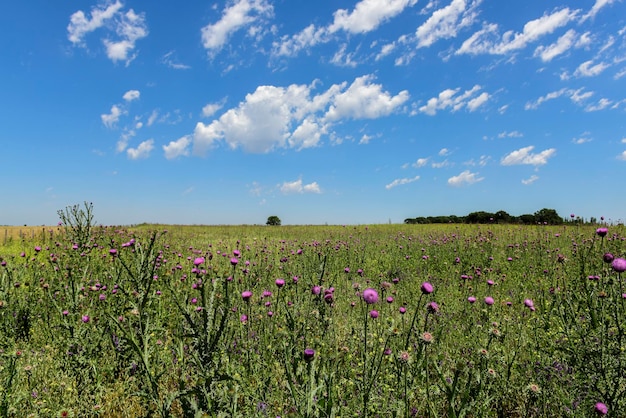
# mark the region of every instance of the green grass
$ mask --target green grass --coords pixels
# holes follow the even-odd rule
[[[93,228],[85,233],[83,247],[72,249],[72,230],[51,240],[38,238],[0,249],[0,336],[0,416],[229,416],[377,416],[490,417],[593,416],[596,401],[607,404],[610,416],[626,416],[625,305],[623,279],[601,258],[606,251],[624,258],[624,227],[610,227],[608,237],[598,238],[593,227],[575,226],[436,225],[306,226],[214,226],[141,225],[131,228]],[[359,295],[369,286],[379,293],[379,302],[368,306]],[[435,289],[426,295],[419,288],[427,280]],[[254,294],[248,302],[240,296],[246,289]],[[313,359],[304,358],[304,349],[314,349]],[[490,306],[483,301],[489,295],[496,302]],[[312,293],[314,285],[322,287],[319,296]],[[205,258],[194,271],[194,259]],[[286,285],[278,287],[275,279],[284,279]],[[532,299],[534,311],[523,303]],[[439,309],[427,309],[435,301]]]

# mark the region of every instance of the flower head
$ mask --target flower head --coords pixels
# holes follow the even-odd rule
[[[596,230],[596,234],[601,237],[602,237],[606,236],[608,232],[608,228],[602,227],[597,229]]]
[[[310,361],[314,358],[315,354],[315,350],[311,349],[312,348],[308,348],[304,350],[304,358],[306,361]]]
[[[430,313],[435,313],[439,311],[439,307],[437,303],[435,302],[429,302],[427,306],[427,311]]]
[[[533,303],[532,299],[525,299],[524,301],[524,305],[529,308],[535,307],[534,306],[534,301]]]
[[[469,296],[467,299],[468,302],[471,303],[475,303],[476,301],[476,297],[472,296]]]
[[[204,263],[205,261],[206,260],[202,257],[197,257],[199,258],[195,258],[193,264],[196,266],[198,266]]]
[[[613,270],[619,273],[626,271],[626,259],[622,258],[615,258],[612,262],[612,266]]]
[[[606,405],[605,404],[601,402],[597,402],[594,406],[595,413],[602,416],[607,414],[608,413],[608,409]]]
[[[489,296],[488,296],[484,298],[485,305],[486,304],[490,306],[494,304],[494,300],[493,297]]]
[[[378,318],[379,314],[380,313],[376,310],[371,310],[369,313],[370,317],[374,319]]]
[[[368,288],[363,291],[363,292],[362,296],[364,301],[368,304],[373,304],[378,302],[379,298],[378,292],[374,289],[372,288]]]
[[[276,279],[275,282],[276,286],[280,288],[284,286],[285,285],[285,281],[286,280],[278,278],[280,279]]]
[[[614,255],[611,253],[605,253],[603,256],[603,261],[607,263],[611,263],[614,259]]]
[[[423,282],[425,283],[422,283],[421,288],[420,288],[423,294],[428,294],[432,293],[434,289],[431,283],[427,282]]]
[[[252,296],[252,292],[247,290],[248,291],[243,291],[241,294],[242,298],[244,301],[248,301]]]

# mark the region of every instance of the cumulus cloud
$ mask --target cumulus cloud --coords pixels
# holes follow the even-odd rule
[[[478,173],[474,173],[469,171],[470,170],[466,170],[456,176],[450,177],[448,180],[448,185],[457,187],[465,185],[470,185],[484,180],[484,177],[478,177]]]
[[[299,85],[293,84],[286,87],[268,86],[260,86],[236,107],[228,110],[209,124],[197,123],[194,135],[194,153],[202,154],[213,147],[216,142],[223,140],[233,149],[240,147],[248,152],[263,153],[282,147],[301,149],[316,146],[332,125],[346,119],[373,119],[386,116],[395,111],[408,99],[408,92],[404,91],[394,96],[384,90],[380,84],[374,83],[372,75],[357,78],[349,87],[346,83],[332,85],[325,91],[314,96],[314,90],[317,82],[307,85]]]
[[[102,114],[101,119],[104,125],[108,128],[113,128],[117,123],[122,115],[126,113],[124,110],[117,105],[113,105],[109,114]]]
[[[426,105],[420,107],[418,111],[432,116],[436,114],[438,110],[444,110],[449,108],[453,113],[465,107],[471,112],[476,110],[487,102],[490,96],[489,94],[485,92],[478,94],[482,86],[476,85],[471,89],[466,91],[459,95],[456,94],[460,92],[460,88],[443,90],[439,95],[428,100]]]
[[[582,17],[581,22],[586,20],[590,18],[594,18],[597,14],[602,8],[611,4],[615,2],[617,0],[596,0],[595,4],[592,7],[589,12]]]
[[[294,194],[313,193],[320,194],[321,190],[317,182],[313,182],[308,184],[303,184],[302,179],[297,180],[292,182],[284,182],[280,187],[281,193],[286,194]]]
[[[579,65],[575,72],[574,71],[574,76],[581,77],[591,77],[596,76],[603,72],[607,68],[610,66],[609,64],[602,62],[595,64],[594,65],[593,60],[588,60]]]
[[[529,185],[537,181],[540,178],[536,175],[531,175],[528,179],[524,179],[520,182],[525,185]]]
[[[274,43],[272,54],[276,56],[295,56],[302,50],[320,44],[329,42],[334,34],[341,31],[351,34],[361,34],[373,31],[381,25],[401,13],[407,8],[416,4],[418,0],[362,0],[355,5],[354,10],[338,9],[333,14],[333,22],[327,26],[318,26],[311,24],[296,34],[289,36],[283,36],[279,41]],[[346,60],[340,60],[345,54],[335,57],[336,62],[345,64]],[[387,48],[387,53],[391,51]]]
[[[169,144],[162,147],[164,151],[165,158],[169,160],[174,159],[181,156],[189,156],[189,147],[192,141],[192,137],[190,135],[186,135],[174,141],[170,141]]]
[[[271,4],[265,0],[236,0],[223,10],[222,17],[217,22],[204,26],[201,31],[201,37],[204,48],[212,55],[220,51],[227,42],[233,33],[250,26],[262,19],[269,17],[273,14],[273,8]]]
[[[578,36],[575,30],[570,29],[555,42],[546,46],[538,46],[535,50],[534,56],[540,57],[543,62],[548,62],[556,57],[565,53],[573,47],[575,46],[585,44],[579,41],[577,43]]]
[[[378,26],[403,12],[405,8],[415,5],[418,0],[362,0],[356,4],[355,8],[350,12],[344,9],[339,9],[334,12],[334,22],[328,26],[328,31],[331,33],[341,30],[351,33],[367,33],[377,28]]]
[[[123,99],[128,102],[139,99],[140,97],[140,92],[137,90],[129,90],[123,95]]]
[[[419,175],[412,178],[401,178],[393,180],[393,181],[384,187],[388,190],[401,185],[405,185],[419,180],[420,176]]]
[[[428,164],[429,160],[429,158],[419,158],[411,165],[416,168],[420,168]]]
[[[430,18],[425,21],[416,31],[415,35],[418,47],[427,47],[441,39],[446,39],[456,37],[459,30],[465,27],[472,25],[476,19],[477,15],[476,8],[483,0],[468,1],[464,0],[453,0],[451,4],[438,10],[434,11]]]
[[[514,165],[530,165],[539,166],[547,164],[549,158],[553,157],[557,150],[553,148],[547,149],[538,153],[531,153],[535,146],[528,146],[514,151],[504,156],[501,160],[501,165],[505,166]]]
[[[108,58],[114,62],[125,61],[127,65],[135,58],[136,54],[132,54],[136,46],[136,41],[147,36],[148,32],[144,13],[136,13],[132,8],[124,13],[122,4],[119,0],[112,4],[101,5],[92,9],[91,18],[87,17],[83,11],[77,11],[70,16],[70,22],[67,28],[68,32],[68,39],[76,46],[86,46],[84,39],[87,34],[102,27],[106,28],[108,35],[102,39]],[[115,33],[115,37],[111,37],[111,30]]]
[[[545,14],[540,18],[527,22],[524,26],[522,32],[515,33],[514,31],[510,30],[501,35],[497,24],[489,23],[484,24],[482,29],[474,33],[471,37],[467,39],[457,51],[456,54],[494,54],[501,55],[525,48],[529,44],[539,39],[544,36],[552,33],[557,29],[576,19],[579,11],[566,8],[562,8],[550,14]]]
[[[133,160],[142,159],[149,157],[150,153],[154,147],[154,139],[150,139],[140,143],[137,148],[131,148],[127,149],[127,154],[129,158]]]
[[[70,16],[70,22],[67,28],[68,34],[68,39],[75,45],[83,45],[85,35],[96,30],[105,25],[107,21],[112,19],[119,11],[124,6],[119,0],[112,4],[105,4],[94,7],[91,12],[91,18],[88,18],[84,12],[79,10]]]
[[[212,116],[216,113],[223,107],[225,103],[225,99],[221,101],[216,103],[210,103],[206,105],[202,108],[202,115],[207,118]]]
[[[626,151],[624,151],[616,157],[619,158],[617,159],[624,161],[626,161]]]

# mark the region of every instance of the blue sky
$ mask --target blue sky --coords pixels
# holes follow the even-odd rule
[[[358,224],[402,222],[404,218],[504,210],[515,216],[551,207],[564,216],[603,217],[614,222],[626,219],[626,113],[626,3],[622,0],[534,0],[519,2],[496,0],[410,0],[312,1],[306,0],[152,1],[30,1],[6,3],[0,21],[1,184],[0,224],[57,224],[56,210],[85,201],[93,202],[96,220],[104,225],[149,222],[188,224],[263,224],[270,215],[278,215],[285,224]]]

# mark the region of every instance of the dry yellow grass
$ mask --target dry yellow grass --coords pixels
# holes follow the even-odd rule
[[[62,232],[62,228],[55,226],[0,226],[0,245],[7,245],[14,242],[18,242],[24,240],[37,239],[43,242],[51,241],[55,239],[54,237]]]

